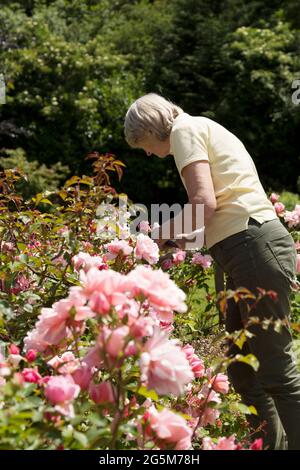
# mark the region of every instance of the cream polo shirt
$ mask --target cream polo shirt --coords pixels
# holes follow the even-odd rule
[[[210,248],[218,242],[232,235],[248,228],[249,216],[261,223],[268,220],[276,219],[276,214],[272,204],[267,197],[259,179],[254,163],[243,144],[236,136],[219,124],[208,118],[191,116],[186,113],[181,113],[174,121],[170,136],[170,152],[174,157],[175,162],[185,188],[186,184],[181,173],[183,168],[193,162],[201,160],[209,161],[217,205],[215,213],[206,225],[205,230],[206,247]]]

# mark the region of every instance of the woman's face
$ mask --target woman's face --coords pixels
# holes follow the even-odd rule
[[[155,136],[148,136],[148,137],[144,139],[140,142],[139,147],[140,148],[146,152],[147,156],[155,155],[160,158],[164,158],[170,154],[170,140],[168,137],[166,140],[162,141],[158,140]]]

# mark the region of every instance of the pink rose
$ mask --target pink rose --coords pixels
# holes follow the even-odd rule
[[[29,349],[26,354],[25,356],[28,362],[34,362],[37,357],[37,351],[33,349]]]
[[[186,252],[182,250],[178,250],[174,253],[173,254],[173,263],[177,265],[178,264],[182,263],[185,260],[186,256]]]
[[[295,210],[293,211],[286,211],[284,215],[284,221],[288,223],[288,226],[289,228],[296,227],[299,225],[300,221],[300,211]]]
[[[104,326],[98,338],[98,342],[100,345],[111,358],[114,359],[122,352],[126,355],[128,348],[129,344],[126,345],[130,331],[128,326],[124,325],[115,329],[116,330],[111,330]]]
[[[72,352],[68,351],[67,351],[60,356],[61,357],[57,356],[53,357],[52,359],[47,362],[50,366],[57,370],[58,373],[63,374],[71,374],[78,368],[79,364],[79,359],[76,358]]]
[[[16,295],[19,293],[28,289],[31,283],[27,278],[26,276],[22,274],[18,274],[14,282],[14,285],[10,290],[11,293]]]
[[[195,253],[191,261],[192,264],[200,265],[205,269],[209,268],[211,266],[212,262],[213,261],[211,256],[209,255],[203,255],[200,253]]]
[[[111,304],[108,297],[104,294],[100,292],[94,292],[91,296],[89,302],[89,306],[91,310],[97,313],[102,315],[106,314],[110,311],[111,305]]]
[[[130,334],[135,338],[141,338],[145,336],[152,336],[153,334],[153,328],[154,322],[152,318],[148,317],[142,317],[142,316],[131,323],[130,328]]]
[[[195,354],[194,349],[191,345],[187,345],[182,348],[182,350],[185,354],[189,362],[191,368],[196,378],[203,377],[205,373],[205,366],[202,360]]]
[[[277,216],[283,216],[283,214],[285,210],[285,206],[284,204],[280,202],[276,202],[274,205],[274,206]]]
[[[177,396],[183,393],[185,386],[193,380],[194,376],[185,354],[172,340],[169,340],[166,334],[156,327],[154,331],[154,335],[145,343],[140,360],[141,376],[141,380],[146,383],[148,389],[153,389],[159,394],[172,394]]]
[[[127,279],[133,284],[132,291],[135,294],[143,293],[147,298],[152,307],[154,307],[157,311],[168,312],[173,311],[186,312],[187,308],[185,303],[186,295],[170,278],[168,274],[159,269],[155,271],[145,266],[139,266],[127,275]]]
[[[151,230],[150,226],[148,221],[141,221],[139,224],[139,230],[144,233],[149,233]]]
[[[127,277],[113,270],[101,271],[95,268],[91,268],[87,273],[80,271],[80,279],[82,287],[73,286],[70,288],[70,292],[77,291],[90,300],[95,292],[102,294],[104,300],[104,297],[110,305],[115,306],[123,303],[127,301],[127,292],[130,287],[130,284]]]
[[[17,367],[22,360],[25,358],[18,354],[9,354],[7,359],[10,364],[14,367]]]
[[[192,449],[191,438],[192,432],[184,418],[167,409],[164,409],[159,413],[152,405],[146,413],[146,423],[149,425],[147,429],[150,435],[153,433],[160,441],[165,441],[166,447],[169,443],[174,445],[174,450],[188,450]],[[161,448],[165,447],[162,442]]]
[[[221,402],[219,395],[212,390],[208,388],[207,390],[205,386],[203,388],[204,394],[201,402],[201,406],[199,411],[197,411],[201,413],[200,425],[205,427],[208,423],[209,424],[213,425],[220,415],[220,411],[218,409],[210,407],[208,403],[214,402],[212,403],[220,404]],[[203,406],[205,407],[203,412],[201,411],[200,411]]]
[[[70,292],[69,297],[58,301],[53,304],[52,308],[42,308],[41,313],[35,326],[35,329],[28,333],[24,341],[24,348],[26,352],[30,349],[34,349],[40,352],[44,351],[49,345],[57,345],[63,340],[71,335],[70,326],[77,327],[82,327],[82,323],[78,323],[86,318],[89,318],[96,315],[89,309],[91,308],[84,306],[86,298],[77,291],[75,290]],[[75,314],[72,316],[72,310],[75,310]]]
[[[20,348],[14,344],[10,344],[8,347],[8,350],[9,354],[18,354],[16,355],[20,354]]]
[[[105,248],[108,250],[109,254],[107,255],[108,259],[115,259],[118,255],[122,254],[123,256],[127,256],[132,253],[133,249],[128,243],[128,242],[124,240],[119,240],[117,239],[105,245]]]
[[[91,368],[86,364],[82,362],[82,365],[75,370],[72,374],[72,377],[75,383],[80,386],[81,390],[87,390],[89,386],[92,376]]]
[[[212,439],[209,437],[204,437],[202,441],[202,449],[205,450],[235,450],[237,449],[237,445],[235,442],[235,436],[233,435],[229,437],[220,437],[217,442],[218,443],[214,443]]]
[[[263,446],[263,439],[261,438],[256,439],[252,444],[251,443],[250,450],[257,451],[262,450]]]
[[[141,233],[137,237],[136,246],[134,252],[136,258],[139,259],[143,259],[147,261],[148,263],[152,265],[157,263],[159,258],[159,249],[157,244],[148,236]]]
[[[114,388],[110,382],[104,381],[98,384],[92,383],[90,384],[89,391],[90,398],[97,404],[110,403],[114,403],[115,401],[115,395]]]
[[[27,382],[34,383],[38,383],[41,381],[42,377],[39,373],[37,369],[29,368],[24,368],[22,372],[22,375],[26,383]]]
[[[60,375],[51,377],[48,382],[45,389],[45,395],[48,400],[52,403],[59,412],[67,416],[74,417],[74,411],[71,402],[78,396],[80,391],[80,387],[76,384],[71,376],[64,376]]]
[[[77,272],[78,270],[82,269],[86,272],[93,267],[100,269],[102,268],[103,270],[103,266],[107,264],[104,262],[102,257],[98,256],[92,256],[88,253],[80,252],[72,258],[73,265],[74,263],[74,268]]]
[[[270,198],[270,200],[273,204],[277,202],[279,200],[280,196],[278,194],[274,193],[273,192],[270,196],[269,200]]]
[[[229,384],[227,375],[220,373],[218,373],[218,374],[210,379],[210,382],[214,390],[219,393],[226,394],[228,393],[229,389]]]

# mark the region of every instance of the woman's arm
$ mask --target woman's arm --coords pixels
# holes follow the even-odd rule
[[[200,204],[204,204],[204,223],[205,225],[213,215],[216,209],[216,201],[213,183],[211,175],[209,161],[198,161],[188,164],[182,171],[182,175],[185,181],[189,200],[189,203],[193,205]]]
[[[183,248],[188,239],[178,239],[178,234],[176,230],[176,220],[180,221],[185,217],[190,219],[187,225],[190,226],[190,232],[194,231],[203,227],[214,214],[216,207],[216,201],[213,183],[211,176],[209,161],[197,161],[189,164],[182,169],[182,176],[184,177],[189,200],[190,207],[185,209],[171,220],[166,223],[171,239],[177,239],[178,245]],[[162,247],[166,240],[163,235],[163,225],[161,228],[158,244]],[[204,217],[200,220],[199,214],[203,213],[200,208],[200,206],[204,206]],[[177,226],[181,226],[180,222]]]

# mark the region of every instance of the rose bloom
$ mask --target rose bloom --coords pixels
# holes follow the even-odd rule
[[[192,264],[200,265],[205,269],[210,267],[212,263],[212,257],[209,255],[203,255],[200,253],[195,253],[191,261]]]
[[[134,295],[136,294],[143,293],[147,298],[152,307],[154,307],[157,311],[164,312],[177,311],[182,313],[187,311],[187,307],[185,303],[186,295],[170,278],[168,274],[159,269],[155,271],[145,266],[139,266],[128,274],[127,278],[132,284],[132,291]]]
[[[28,289],[31,283],[29,279],[28,279],[22,274],[18,274],[14,282],[14,284],[12,288],[10,290],[11,293],[16,295],[19,293]]]
[[[166,334],[156,327],[153,335],[144,345],[140,360],[141,376],[141,380],[146,383],[148,389],[153,389],[159,394],[172,394],[177,396],[183,393],[185,386],[193,380],[194,376],[189,363],[184,352],[171,340],[169,340]]]
[[[251,443],[250,450],[256,451],[258,451],[262,450],[263,446],[263,439],[261,438],[256,439],[252,444]]]
[[[105,245],[106,250],[107,249],[109,253],[107,256],[108,259],[114,259],[120,254],[127,256],[132,253],[133,249],[128,243],[128,242],[124,240],[119,240],[117,239]]]
[[[208,423],[209,424],[213,425],[220,415],[220,411],[218,409],[210,407],[209,404],[211,402],[219,404],[221,403],[221,399],[217,393],[211,390],[209,393],[207,389],[207,392],[209,395],[207,401],[205,401],[205,395],[201,403],[202,408],[204,405],[205,407],[203,414],[200,407],[200,410],[198,410],[198,414],[201,413],[200,425],[205,427]]]
[[[113,403],[115,402],[114,393],[114,389],[111,383],[107,381],[103,381],[98,384],[93,383],[93,382],[90,384],[89,391],[90,398],[97,404],[109,403]]]
[[[16,355],[20,354],[20,348],[14,344],[10,344],[8,347],[8,350],[9,354],[13,354]]]
[[[22,372],[22,375],[25,381],[25,382],[34,383],[39,383],[42,378],[37,369],[29,368],[24,368]]]
[[[106,263],[104,261],[102,257],[98,256],[91,256],[90,254],[82,252],[79,252],[77,256],[76,254],[72,259],[73,265],[74,263],[74,268],[77,272],[81,269],[82,269],[86,272],[93,267],[100,269],[107,269],[108,267]]]
[[[91,268],[87,273],[80,271],[80,279],[82,287],[74,286],[70,287],[70,293],[75,291],[80,293],[87,298],[90,299],[95,292],[102,294],[103,298],[105,298],[109,304],[113,306],[121,304],[127,301],[127,292],[130,287],[128,276],[125,276],[113,270],[101,271],[95,268]]]
[[[122,351],[125,356],[135,354],[136,351],[132,341],[128,343],[127,342],[130,331],[129,326],[125,325],[112,330],[104,326],[98,338],[98,343],[103,350],[110,356],[110,359],[114,360]]]
[[[35,329],[27,334],[24,341],[24,348],[26,352],[30,349],[34,349],[40,352],[44,351],[49,345],[57,345],[64,339],[70,336],[71,333],[69,328],[71,323],[76,327],[76,323],[74,320],[81,320],[95,315],[89,308],[82,305],[85,301],[84,297],[70,295],[69,297],[54,303],[52,308],[42,308],[41,313],[35,326]],[[70,312],[73,307],[75,307],[76,313],[74,319],[71,317]]]
[[[79,364],[79,359],[77,359],[71,351],[67,351],[64,353],[59,357],[60,356],[55,356],[50,360],[46,363],[48,364],[52,367],[57,370],[58,373],[63,374],[72,374],[79,367],[80,363]]]
[[[272,193],[269,198],[270,200],[273,204],[277,202],[279,200],[280,196],[278,194],[274,193]]]
[[[226,375],[222,373],[218,373],[218,374],[210,379],[210,384],[211,382],[212,387],[216,392],[224,394],[227,394],[229,390],[229,384],[227,375]]]
[[[284,220],[288,225],[289,228],[296,227],[299,225],[300,221],[300,211],[295,210],[293,211],[286,211],[284,215]]]
[[[151,228],[148,221],[146,220],[139,222],[139,229],[141,232],[148,233],[151,231]]]
[[[71,374],[73,379],[76,384],[80,386],[81,390],[86,390],[90,387],[89,386],[92,376],[92,371],[90,367],[86,364],[82,363],[80,367],[79,367]]]
[[[276,202],[274,205],[274,206],[277,216],[283,216],[283,214],[285,210],[285,206],[284,204],[280,202]]]
[[[184,418],[167,409],[163,409],[160,413],[153,406],[146,412],[145,417],[147,426],[147,430],[150,435],[153,433],[159,440],[164,441],[166,445],[170,444],[174,444],[174,450],[188,450],[192,449],[191,438],[192,432]],[[159,443],[160,448],[164,448],[163,443]]]
[[[217,442],[216,445],[210,437],[204,437],[202,441],[202,449],[205,450],[235,450],[237,449],[237,445],[235,442],[235,436],[233,435],[229,437],[220,437]]]
[[[64,376],[54,376],[50,378],[46,386],[45,391],[45,395],[48,400],[52,403],[59,412],[65,415],[70,417],[74,417],[74,411],[71,402],[78,396],[80,391],[80,387],[76,384],[71,376]]]
[[[33,349],[29,349],[26,354],[25,357],[26,358],[28,362],[34,362],[37,357],[37,351]]]
[[[202,360],[195,353],[194,348],[190,345],[185,345],[182,349],[182,350],[185,354],[188,360],[195,377],[198,378],[203,377],[205,373],[205,366]]]
[[[177,265],[178,264],[182,263],[185,260],[186,256],[186,252],[182,250],[176,250],[175,254],[174,252],[173,255],[173,263]]]
[[[143,259],[147,261],[148,263],[152,265],[157,263],[159,258],[159,248],[157,244],[148,236],[141,233],[137,237],[136,246],[134,250],[135,257],[138,259]]]

